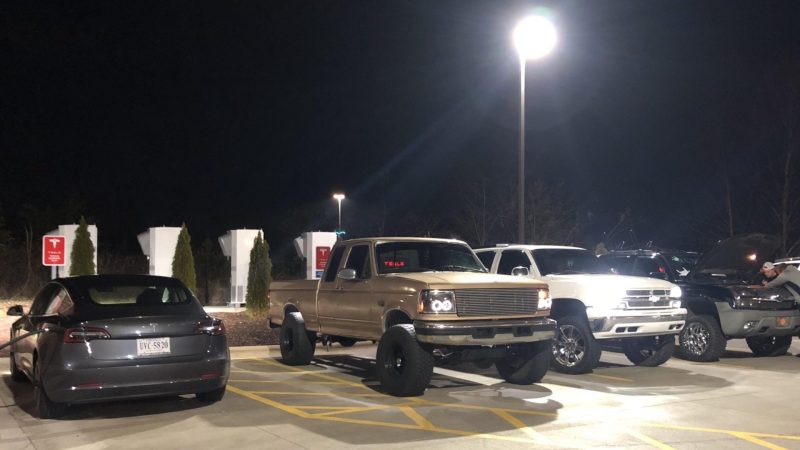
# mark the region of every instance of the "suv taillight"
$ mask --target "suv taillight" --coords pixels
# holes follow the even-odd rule
[[[109,333],[103,328],[87,327],[82,327],[80,328],[69,328],[65,330],[63,340],[64,343],[85,343],[85,342],[97,339],[110,339],[111,337]]]
[[[196,332],[201,333],[208,334],[212,336],[220,336],[225,335],[226,331],[223,323],[221,319],[209,318],[208,319],[204,319],[198,322],[196,328]]]

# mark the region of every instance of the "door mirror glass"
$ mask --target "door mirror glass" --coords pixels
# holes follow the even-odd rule
[[[355,280],[357,275],[355,270],[353,269],[347,268],[339,271],[337,275],[338,278],[349,281]]]
[[[529,274],[529,270],[527,267],[521,266],[517,266],[512,269],[511,274],[513,276],[528,276]]]
[[[22,316],[24,315],[24,311],[22,306],[20,305],[15,305],[8,308],[8,309],[6,313],[7,316]]]

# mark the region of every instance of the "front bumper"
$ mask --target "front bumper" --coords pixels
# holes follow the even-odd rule
[[[752,310],[732,308],[728,303],[718,303],[717,306],[722,330],[725,335],[732,338],[743,338],[757,336],[762,336],[766,337],[775,336],[800,335],[800,310],[795,309],[789,310]]]
[[[464,321],[413,321],[418,341],[430,344],[464,346],[490,346],[542,341],[551,339],[555,336],[556,322],[548,318],[532,318],[528,319],[498,320]]]
[[[666,310],[655,311],[649,310],[638,311],[632,310],[610,310],[603,313],[596,311],[591,311],[592,315],[589,318],[589,323],[595,339],[613,339],[631,337],[677,334],[683,328],[687,315],[687,310],[683,308],[677,308]]]

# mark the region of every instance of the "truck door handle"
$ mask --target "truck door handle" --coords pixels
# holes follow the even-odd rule
[[[382,307],[383,306],[385,305],[385,301],[383,300],[379,300],[378,302],[377,300],[377,305]]]

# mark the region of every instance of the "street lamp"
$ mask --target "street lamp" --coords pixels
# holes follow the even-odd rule
[[[525,71],[527,61],[539,59],[549,54],[557,43],[557,35],[555,27],[549,20],[542,16],[534,15],[521,20],[513,31],[513,40],[519,57],[520,69],[520,119],[519,142],[519,156],[518,171],[519,175],[518,198],[518,243],[525,244],[525,208],[524,204],[525,174]]]
[[[341,203],[344,198],[345,200],[345,195],[341,193],[337,193],[333,194],[333,199],[337,200],[338,204],[338,230],[340,231],[342,227],[341,214]]]

